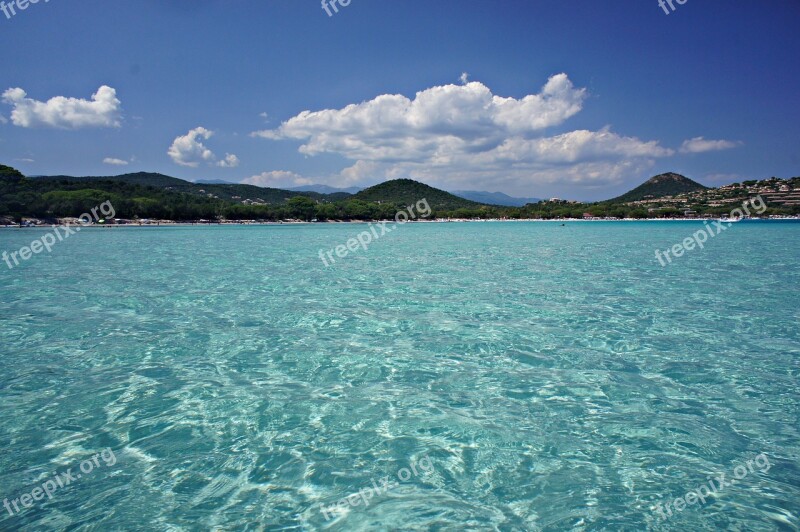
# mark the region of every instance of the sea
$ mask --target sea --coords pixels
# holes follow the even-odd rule
[[[641,222],[516,222],[410,223],[381,232],[366,224],[85,228],[14,264],[0,268],[0,530],[129,531],[495,530],[503,531],[676,530],[800,531],[800,222],[736,222],[663,266],[656,257],[709,225],[699,221]],[[0,229],[0,252],[14,253],[51,233],[53,229]]]

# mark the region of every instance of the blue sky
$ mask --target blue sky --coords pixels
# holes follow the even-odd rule
[[[747,178],[800,176],[800,69],[800,1],[689,0],[667,16],[656,0],[577,1],[355,0],[329,18],[318,0],[42,0],[8,18],[0,12],[0,163],[13,165],[27,174],[109,175],[137,171],[155,171],[189,180],[214,179],[282,187],[319,183],[335,186],[364,186],[404,176],[450,190],[490,190],[514,195],[592,200],[609,198],[665,171],[676,171],[712,187]]]

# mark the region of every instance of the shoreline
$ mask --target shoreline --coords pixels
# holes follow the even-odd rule
[[[273,222],[239,221],[228,221],[211,223],[205,222],[175,222],[162,220],[148,223],[96,224],[82,225],[71,219],[59,219],[57,225],[72,225],[84,228],[104,229],[176,227],[210,227],[233,226],[303,226],[349,224],[354,225],[376,223],[398,223],[394,220],[350,221],[327,221],[317,222],[295,221]],[[635,219],[631,218],[617,219],[590,219],[569,218],[565,219],[454,219],[418,220],[410,220],[404,223],[542,223],[578,223],[641,222],[703,222],[726,221],[719,218],[657,218]],[[800,221],[800,216],[789,217],[748,218],[735,223],[750,222],[777,222]],[[25,225],[0,225],[0,229],[51,229],[53,224]]]

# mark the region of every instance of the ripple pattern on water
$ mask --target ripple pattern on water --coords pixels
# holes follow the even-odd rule
[[[798,301],[800,224],[743,223],[663,269],[653,255],[692,234],[693,223],[549,223],[408,224],[326,269],[316,253],[343,243],[364,228],[352,225],[87,230],[17,269],[0,273],[0,342],[3,358],[0,393],[0,498],[17,498],[50,477],[110,446],[119,459],[16,515],[0,517],[0,529],[109,530],[797,530],[800,513],[800,342]],[[660,521],[654,505],[676,498],[761,453],[770,457],[770,471],[755,471],[708,501]],[[428,456],[434,468],[327,522],[319,510]],[[0,231],[0,249],[18,249],[36,237],[36,231]]]

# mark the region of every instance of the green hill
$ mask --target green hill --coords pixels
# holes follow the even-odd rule
[[[192,183],[176,178],[157,173],[140,172],[113,176],[68,176],[64,175],[44,176],[39,176],[35,178],[36,180],[82,182],[111,181],[121,181],[130,184],[163,188],[170,187],[181,187],[194,185]]]
[[[24,175],[16,169],[12,167],[0,164],[0,179],[20,179],[24,178]]]
[[[320,201],[336,201],[342,198],[338,196],[329,199],[326,195],[313,192],[295,192],[279,189],[259,187],[251,185],[237,184],[225,184],[195,183],[157,173],[140,172],[113,176],[88,176],[80,177],[57,175],[59,176],[43,176],[35,179],[49,181],[72,182],[88,182],[92,183],[103,182],[119,182],[146,187],[162,188],[167,190],[228,201],[237,203],[249,199],[259,203],[274,204],[281,204],[294,197],[304,196]]]
[[[481,208],[481,204],[461,198],[449,193],[409,179],[399,179],[386,182],[364,190],[354,195],[352,199],[370,202],[392,203],[398,205],[410,205],[419,201],[425,199],[434,210],[452,210],[466,208]]]
[[[607,201],[610,203],[625,203],[668,196],[674,196],[678,194],[703,190],[707,190],[708,188],[682,175],[670,172],[658,175],[653,177],[643,184],[623,195]]]

